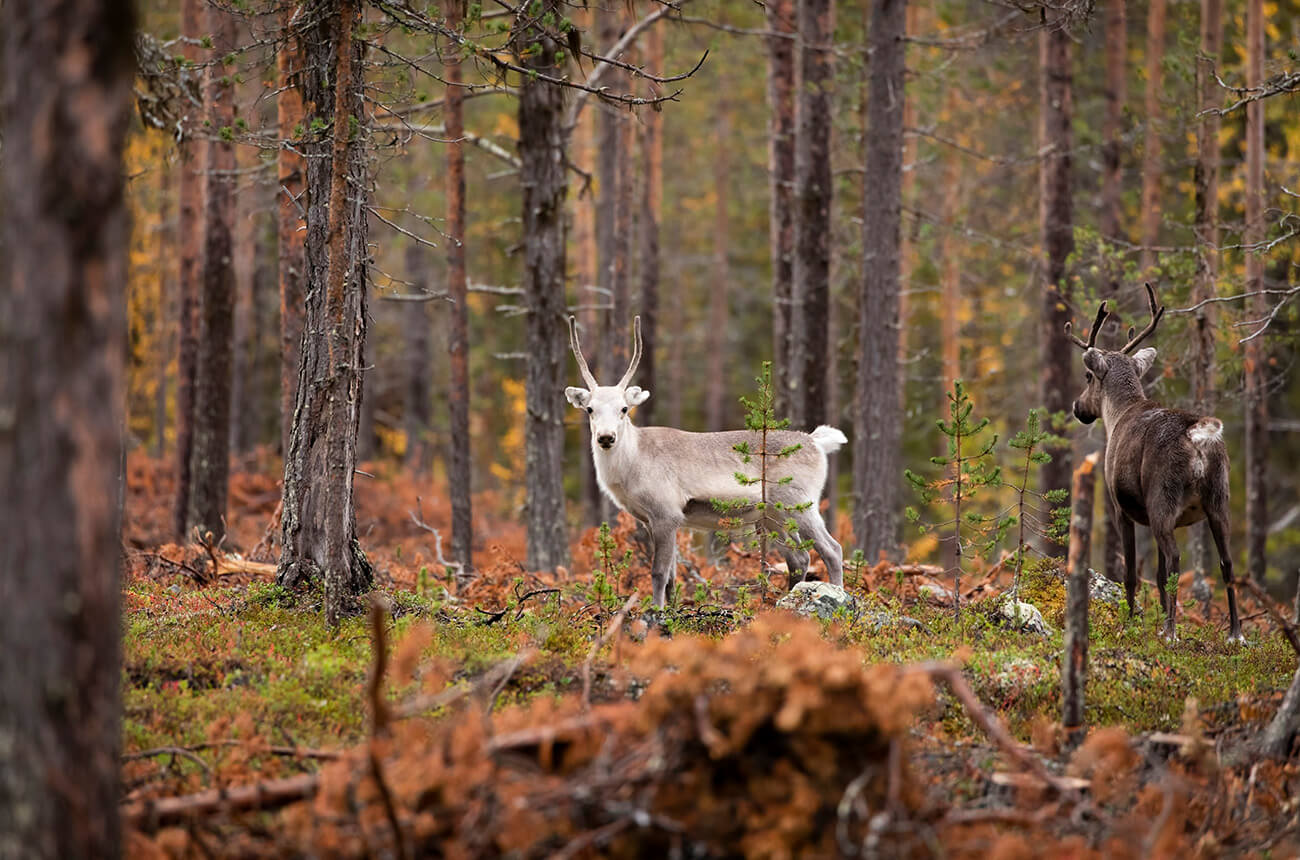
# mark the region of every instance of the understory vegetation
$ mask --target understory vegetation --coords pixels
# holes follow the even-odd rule
[[[436,562],[436,545],[408,477],[381,474],[360,488],[359,521],[381,586],[334,630],[326,624],[317,592],[280,589],[252,557],[155,541],[145,515],[129,519],[130,566],[125,589],[125,783],[136,854],[276,856],[346,853],[547,856],[647,856],[676,849],[697,856],[847,854],[867,845],[889,854],[929,853],[936,838],[957,857],[1005,844],[1018,857],[1070,849],[1081,855],[1140,856],[1216,846],[1233,854],[1289,845],[1283,811],[1299,784],[1293,765],[1257,763],[1249,743],[1280,702],[1296,656],[1247,597],[1247,646],[1228,646],[1221,594],[1205,608],[1188,599],[1177,645],[1161,641],[1153,588],[1143,586],[1138,619],[1116,604],[1094,600],[1086,714],[1090,735],[1078,751],[1065,749],[1059,720],[1064,583],[1051,561],[1029,561],[1021,574],[1020,598],[1039,606],[1051,630],[1044,636],[1005,628],[992,608],[1012,580],[1015,565],[970,559],[960,619],[923,565],[849,564],[845,584],[857,605],[828,620],[805,620],[773,606],[786,583],[760,581],[752,552],[735,544],[713,562],[683,539],[675,600],[650,629],[639,615],[649,588],[649,561],[630,520],[584,534],[572,548],[574,566],[543,577],[522,571],[510,525],[501,524],[487,563],[471,578]],[[232,545],[253,546],[271,512],[252,472],[235,475]],[[144,512],[166,488],[166,470],[141,457],[132,461],[129,508]],[[1067,795],[1048,787],[988,734],[987,719],[998,720],[1053,778],[1077,778]],[[952,669],[980,703],[974,712],[945,679]],[[203,806],[204,790],[225,788],[227,808]],[[373,685],[376,642],[386,643],[382,681]],[[243,807],[239,787],[259,785],[259,801]]]

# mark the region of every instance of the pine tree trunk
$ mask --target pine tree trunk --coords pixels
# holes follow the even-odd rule
[[[300,19],[311,23],[301,36],[305,62],[299,77],[305,104],[315,106],[310,125],[327,129],[303,142],[307,156],[304,331],[289,448],[285,460],[281,556],[276,580],[283,586],[294,587],[308,580],[323,579],[327,620],[337,624],[348,597],[370,589],[373,573],[357,539],[353,487],[362,392],[361,366],[366,328],[366,219],[363,214],[368,184],[365,157],[366,123],[360,96],[361,44],[351,39],[357,11],[352,0],[313,0]]]
[[[469,425],[470,391],[469,376],[468,301],[465,241],[466,211],[463,137],[462,69],[458,54],[453,53],[444,64],[447,86],[445,114],[448,140],[446,187],[448,240],[447,244],[448,288],[453,304],[448,345],[450,369],[449,438],[448,474],[452,509],[451,559],[460,563],[465,571],[473,570],[471,439]],[[447,4],[447,23],[453,30],[461,27],[461,0],[450,0]]]
[[[170,354],[165,345],[167,333],[176,325],[179,312],[179,297],[176,283],[172,278],[173,271],[171,261],[175,259],[177,250],[178,223],[172,212],[174,175],[171,167],[164,167],[161,174],[159,215],[162,229],[159,245],[161,257],[160,302],[155,359],[156,386],[152,441],[152,457],[160,460],[164,457],[167,423]]]
[[[602,290],[594,298],[608,309],[600,315],[599,354],[589,360],[589,367],[597,380],[623,372],[614,356],[622,347],[621,341],[627,331],[616,331],[614,316],[616,310],[613,289],[618,198],[620,139],[622,119],[612,107],[596,102],[590,106],[595,114],[596,144],[596,170],[595,174],[596,204],[595,232],[597,257],[596,282]],[[616,5],[595,11],[598,21],[598,45],[602,48],[612,46],[621,33],[622,9]],[[614,87],[618,76],[611,69],[602,83]],[[609,504],[602,500],[602,512]]]
[[[1040,63],[1040,149],[1044,154],[1039,168],[1041,233],[1045,256],[1046,282],[1042,300],[1040,343],[1042,358],[1041,401],[1050,414],[1068,411],[1072,402],[1075,356],[1063,326],[1070,319],[1067,260],[1073,249],[1071,170],[1072,79],[1069,36],[1062,20],[1049,20],[1039,35]],[[1041,490],[1070,489],[1071,457],[1068,446],[1051,451],[1053,460],[1041,468]],[[1065,549],[1050,543],[1047,548],[1051,554],[1061,556]]]
[[[1089,573],[1088,564],[1095,497],[1096,468],[1101,456],[1100,452],[1093,452],[1082,459],[1079,468],[1074,472],[1072,484],[1072,512],[1069,535],[1065,632],[1065,654],[1062,667],[1063,712],[1062,723],[1071,744],[1077,744],[1085,735],[1085,693],[1088,659],[1089,617]]]
[[[430,302],[420,301],[403,307],[402,322],[405,336],[404,365],[404,431],[406,438],[405,464],[416,476],[425,477],[431,468],[432,372],[432,335],[433,321]],[[417,292],[432,293],[426,249],[412,240],[405,250],[407,279],[413,283]],[[453,404],[456,399],[454,395],[449,399]]]
[[[1217,295],[1219,225],[1218,219],[1219,153],[1218,135],[1221,123],[1219,115],[1209,110],[1217,105],[1219,89],[1215,76],[1215,69],[1223,44],[1223,0],[1201,0],[1200,51],[1197,61],[1197,87],[1200,117],[1195,175],[1196,199],[1195,231],[1197,242],[1197,269],[1191,304],[1199,304]],[[1197,310],[1194,319],[1194,353],[1192,386],[1193,410],[1201,414],[1211,414],[1215,407],[1215,389],[1214,370],[1216,345],[1214,304],[1206,304]],[[1192,561],[1198,580],[1207,578],[1211,558],[1212,536],[1206,521],[1192,527]]]
[[[709,431],[720,431],[727,427],[727,376],[726,372],[728,317],[728,288],[731,278],[729,258],[730,253],[728,208],[729,200],[731,129],[730,106],[721,98],[715,109],[715,153],[713,167],[715,198],[713,245],[713,282],[709,287],[710,305],[707,339],[708,365],[706,388],[706,421]]]
[[[769,181],[769,239],[772,276],[773,328],[773,390],[777,400],[775,408],[777,416],[788,414],[789,334],[790,330],[795,220],[794,200],[796,131],[795,127],[796,47],[797,17],[795,0],[768,0],[765,5],[767,28],[773,35],[767,37],[768,58],[767,84],[769,148],[768,153]]]
[[[900,368],[906,367],[908,361],[911,300],[908,294],[914,262],[914,248],[918,223],[914,218],[912,230],[901,229],[898,355]],[[902,165],[904,170],[900,195],[900,209],[911,204],[917,174],[917,135],[905,133]],[[917,22],[920,11],[916,5],[908,5],[905,20],[906,33],[919,32]],[[904,105],[903,129],[912,129],[916,126],[914,100],[906,99]],[[864,103],[861,110],[863,117],[862,123],[865,147],[867,105],[865,92],[869,87],[870,61],[863,63],[863,77],[869,82],[864,84]],[[903,403],[906,399],[906,376],[900,369],[899,397]],[[871,12],[870,3],[863,3],[864,18],[868,25]],[[864,183],[863,190],[864,201],[870,193]]]
[[[658,341],[660,274],[660,223],[662,203],[662,112],[651,110],[644,113],[641,122],[641,157],[643,178],[638,232],[639,254],[640,301],[644,344],[643,356],[638,373],[641,387],[653,394],[639,409],[638,423],[645,426],[654,425],[657,400],[654,395],[659,393],[656,356]],[[661,26],[653,26],[646,35],[646,64],[649,69],[663,68],[663,35]]]
[[[609,317],[612,342],[609,370],[620,377],[628,368],[631,352],[631,274],[629,266],[633,244],[633,222],[635,193],[634,162],[632,155],[633,135],[629,120],[621,116],[618,120],[616,139],[617,179],[612,254],[609,284],[612,308]],[[610,85],[626,87],[625,81]]]
[[[604,294],[592,288],[600,283],[597,245],[598,197],[589,191],[579,196],[575,206],[575,244],[578,256],[576,265],[580,285],[575,299],[578,306],[577,319],[585,336],[597,343],[602,343],[605,314],[595,306],[606,303]],[[583,455],[580,459],[583,485],[582,494],[585,524],[598,527],[602,519],[603,495],[597,480],[593,457]],[[580,116],[577,128],[578,142],[574,156],[585,169],[594,170],[596,143],[596,110],[584,110]],[[591,450],[590,423],[583,421],[579,434],[583,442],[582,451]],[[597,355],[587,357],[593,373],[597,373]]]
[[[198,349],[198,299],[206,189],[207,139],[197,133],[201,126],[201,118],[192,114],[198,111],[192,108],[182,124],[182,139],[180,145],[179,220],[180,252],[176,427],[177,486],[173,518],[175,534],[180,539],[186,539],[193,447],[195,378]],[[181,33],[191,41],[182,42],[181,51],[188,62],[198,63],[201,51],[196,43],[203,31],[200,0],[181,0]]]
[[[865,187],[873,190],[870,202],[864,201],[863,226],[863,271],[859,304],[859,347],[855,403],[853,455],[855,506],[853,520],[855,537],[870,561],[895,550],[898,538],[898,513],[900,505],[902,415],[898,350],[901,201],[905,72],[906,0],[872,0],[872,16],[869,40],[872,55]]]
[[[1245,344],[1246,432],[1246,531],[1248,576],[1261,583],[1266,573],[1267,505],[1267,451],[1268,445],[1267,370],[1262,337],[1256,337]],[[1264,206],[1264,161],[1265,157],[1264,114],[1265,102],[1256,100],[1246,105],[1245,243],[1250,249],[1262,243],[1265,235]],[[1246,32],[1246,88],[1259,87],[1263,80],[1264,22],[1262,0],[1248,0]],[[1263,258],[1252,249],[1246,252],[1246,292],[1257,293],[1264,288]],[[1249,300],[1247,318],[1262,319],[1268,315],[1268,297],[1257,295]]]
[[[831,162],[832,119],[834,0],[798,0],[800,39],[801,82],[797,99],[795,256],[793,270],[789,384],[790,416],[794,429],[810,430],[826,421],[826,387],[828,368],[827,316],[829,307],[829,292],[832,183]]]
[[[1103,126],[1100,230],[1102,237],[1117,245],[1127,240],[1122,223],[1122,158],[1125,131],[1124,108],[1127,101],[1127,31],[1126,0],[1109,0],[1105,10],[1105,46],[1106,68],[1105,109]],[[1118,582],[1123,581],[1123,554],[1117,512],[1108,491],[1103,494],[1104,526],[1104,573],[1110,580]],[[1112,308],[1119,309],[1122,267],[1117,258],[1108,256],[1104,276],[1103,294]],[[1103,326],[1098,342],[1112,349],[1120,348],[1119,325]]]
[[[1144,278],[1153,278],[1161,219],[1160,196],[1161,165],[1160,160],[1161,148],[1160,135],[1162,82],[1167,0],[1150,0],[1147,20],[1146,83],[1144,106],[1144,140],[1142,166],[1141,213],[1141,238],[1142,248],[1140,264]]]
[[[234,146],[225,136],[234,132],[234,84],[220,60],[236,48],[237,29],[234,15],[213,5],[207,8],[206,27],[214,43],[205,88],[205,110],[211,122],[211,132],[218,136],[208,145],[206,206],[204,214],[204,242],[202,258],[202,292],[199,307],[199,336],[195,380],[193,447],[186,531],[210,532],[216,542],[224,536],[230,461],[230,425],[232,382],[234,310],[236,294],[232,232],[234,209]]]
[[[565,200],[567,193],[565,166],[564,111],[565,91],[540,80],[524,79],[519,88],[519,149],[523,195],[524,286],[528,311],[525,442],[526,450],[526,483],[527,565],[530,570],[549,570],[568,561],[563,484],[564,425],[562,417],[567,348],[565,317]],[[525,67],[550,74],[556,73],[556,52],[559,46],[543,32],[526,27],[512,35],[517,61]],[[542,0],[540,15],[557,14],[559,0]]]
[[[127,249],[129,240],[122,162],[134,73],[134,3],[113,0],[72,0],[58,4],[10,2],[0,5],[0,138],[5,146],[0,164],[0,247],[5,248],[0,285],[0,470],[6,487],[0,499],[0,810],[0,856],[58,860],[111,860],[122,855],[120,800],[120,572],[125,390]]]
[[[304,196],[305,166],[300,151],[305,131],[302,92],[298,77],[302,62],[302,53],[298,35],[289,25],[297,4],[285,4],[281,12],[282,42],[277,53],[278,88],[277,118],[281,143],[277,153],[279,186],[276,197],[278,204],[278,267],[280,310],[280,355],[279,359],[281,454],[287,456],[292,426],[304,320],[304,292],[305,268],[304,249],[306,200]]]

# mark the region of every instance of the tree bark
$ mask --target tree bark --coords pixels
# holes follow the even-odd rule
[[[5,142],[0,167],[0,248],[0,471],[6,483],[0,502],[0,639],[0,856],[32,858],[115,858],[121,856],[120,785],[120,570],[124,427],[128,221],[124,199],[122,160],[134,74],[134,4],[117,0],[70,0],[56,5],[8,2],[0,6],[0,138]]]
[[[769,0],[765,5],[767,29],[773,34],[767,37],[768,58],[767,85],[769,146],[768,151],[769,181],[769,240],[772,275],[773,329],[773,391],[776,397],[776,415],[788,415],[789,334],[791,323],[791,306],[795,221],[794,201],[796,132],[795,127],[795,91],[797,78],[796,49],[797,17],[795,0]]]
[[[234,208],[234,79],[220,60],[234,50],[237,37],[236,18],[218,6],[208,6],[206,24],[213,46],[205,89],[205,108],[216,138],[208,143],[206,204],[204,216],[204,243],[202,259],[202,292],[199,310],[199,336],[195,380],[193,447],[186,531],[210,532],[217,543],[224,537],[229,475],[234,313],[236,294],[232,232]]]
[[[406,438],[405,465],[418,476],[426,476],[432,465],[430,432],[432,416],[432,332],[433,322],[430,302],[415,302],[403,309],[402,324],[405,333],[404,368],[404,430]],[[405,250],[407,278],[416,286],[416,292],[430,293],[430,269],[424,247],[412,240]],[[454,394],[448,399],[453,403],[457,400]],[[454,240],[448,240],[448,244],[454,244]]]
[[[797,101],[795,257],[793,271],[789,386],[790,416],[794,429],[810,430],[826,421],[826,389],[829,360],[827,332],[830,286],[830,251],[832,186],[831,157],[832,119],[834,0],[798,0],[801,78]]]
[[[1146,79],[1144,106],[1144,140],[1142,166],[1141,213],[1141,239],[1142,247],[1140,263],[1144,278],[1153,278],[1157,253],[1154,249],[1158,242],[1161,221],[1160,192],[1161,166],[1160,161],[1161,147],[1160,136],[1162,79],[1167,5],[1166,0],[1150,0],[1147,21]]]
[[[1248,576],[1258,582],[1263,582],[1266,570],[1267,508],[1267,475],[1268,423],[1266,361],[1261,337],[1255,337],[1245,344],[1246,432],[1245,448],[1246,468],[1246,535]],[[1264,239],[1266,225],[1264,221],[1264,161],[1265,157],[1264,112],[1265,102],[1257,99],[1246,106],[1246,163],[1245,196],[1246,292],[1256,293],[1264,288],[1263,257],[1255,249]],[[1262,0],[1248,0],[1246,32],[1246,87],[1259,87],[1263,80],[1264,24]],[[1257,295],[1248,300],[1249,318],[1262,319],[1268,314],[1268,297]]]
[[[1068,411],[1073,397],[1072,383],[1075,356],[1063,326],[1070,319],[1067,260],[1073,250],[1072,197],[1070,170],[1072,161],[1072,79],[1069,36],[1062,20],[1048,20],[1039,35],[1040,65],[1040,151],[1044,153],[1040,161],[1040,219],[1046,277],[1041,309],[1040,347],[1042,356],[1041,400],[1050,415]],[[1071,472],[1070,449],[1064,446],[1051,452],[1052,460],[1041,468],[1041,490],[1069,489]],[[1059,557],[1065,550],[1054,544],[1048,544],[1048,552]]]
[[[728,317],[728,290],[731,277],[729,258],[730,253],[728,208],[729,200],[731,129],[730,107],[725,99],[720,99],[715,109],[715,152],[713,168],[715,199],[713,245],[713,282],[709,290],[709,325],[707,334],[708,366],[706,388],[706,420],[709,431],[720,431],[727,427],[727,376],[726,372]]]
[[[1278,759],[1285,759],[1289,757],[1295,736],[1300,729],[1300,669],[1297,669],[1292,681],[1286,692],[1278,710],[1265,729],[1261,742],[1261,752],[1265,755]]]
[[[200,260],[203,232],[204,193],[206,188],[207,139],[194,134],[200,123],[196,117],[188,115],[183,121],[180,148],[179,214],[180,252],[176,427],[177,486],[173,518],[175,534],[180,540],[186,537],[191,477],[191,460],[193,449],[195,374],[198,349],[198,307]],[[188,38],[180,48],[187,61],[197,63],[201,57],[197,42],[203,29],[199,0],[181,0],[181,33]]]
[[[622,374],[614,355],[622,349],[622,339],[627,331],[617,331],[614,316],[616,309],[613,288],[616,247],[616,225],[620,178],[619,161],[622,118],[610,106],[597,102],[591,105],[595,114],[596,152],[596,207],[595,230],[597,258],[597,283],[602,290],[594,299],[608,309],[600,316],[600,354],[587,361],[597,381],[612,374]],[[621,31],[622,21],[621,7],[616,6],[595,11],[598,21],[598,43],[601,48],[608,48],[616,42]],[[602,83],[616,88],[618,75],[611,68]],[[608,503],[602,499],[602,512],[608,512]]]
[[[1085,733],[1085,690],[1087,674],[1089,626],[1089,572],[1090,544],[1095,496],[1096,466],[1101,456],[1098,451],[1085,456],[1072,477],[1072,510],[1069,537],[1067,594],[1066,600],[1065,653],[1062,668],[1063,714],[1062,723],[1071,744],[1077,744]]]
[[[450,368],[449,443],[448,473],[452,511],[452,559],[462,565],[465,572],[473,569],[471,438],[469,424],[470,403],[467,276],[465,242],[466,214],[463,134],[463,94],[460,85],[463,75],[459,54],[453,51],[444,63],[447,86],[445,115],[448,140],[446,187],[448,234],[447,250],[448,288],[453,303],[448,347]],[[461,28],[461,0],[450,0],[447,4],[447,23],[453,30]]]
[[[562,474],[564,433],[562,416],[566,366],[565,241],[564,206],[567,193],[567,176],[565,171],[564,90],[542,81],[524,77],[519,86],[519,153],[522,164],[524,268],[523,279],[527,305],[526,448],[526,484],[527,568],[546,571],[568,561]],[[545,32],[525,25],[513,34],[512,41],[517,62],[530,69],[549,74],[557,72],[556,52],[559,47]],[[542,0],[540,16],[557,14],[559,0]]]
[[[280,358],[279,362],[281,454],[287,456],[292,425],[304,320],[304,286],[306,269],[304,255],[305,220],[305,165],[300,152],[304,135],[304,107],[299,76],[302,65],[302,51],[297,32],[289,25],[296,4],[285,4],[281,12],[282,41],[277,52],[278,87],[277,118],[281,142],[277,153],[278,193],[278,265],[280,312]]]
[[[1105,46],[1106,68],[1105,109],[1103,126],[1100,230],[1103,238],[1117,246],[1126,240],[1122,218],[1122,158],[1125,131],[1124,108],[1127,101],[1127,35],[1126,0],[1109,0],[1105,10]],[[1108,578],[1119,583],[1123,578],[1123,558],[1117,511],[1108,492],[1103,494],[1104,524],[1103,563],[1102,568]],[[1119,310],[1122,267],[1116,255],[1107,255],[1104,277],[1104,297],[1113,309]],[[1098,342],[1113,350],[1123,344],[1118,337],[1120,326],[1103,326]]]
[[[643,178],[638,232],[639,246],[640,311],[645,345],[639,371],[641,387],[653,394],[639,409],[639,423],[648,427],[654,423],[658,393],[657,362],[660,274],[660,223],[662,204],[662,112],[651,110],[644,113],[641,124],[641,154]],[[664,57],[662,28],[655,26],[646,34],[646,65],[652,69],[662,69]]]
[[[1218,187],[1219,183],[1219,149],[1218,138],[1221,122],[1219,115],[1210,110],[1217,105],[1219,90],[1214,74],[1223,43],[1223,0],[1201,0],[1200,41],[1196,76],[1200,119],[1195,174],[1196,198],[1195,232],[1197,243],[1197,268],[1191,303],[1198,304],[1216,296],[1219,265]],[[1216,349],[1214,304],[1204,304],[1194,316],[1193,410],[1201,414],[1211,414],[1215,406],[1214,358]],[[1198,581],[1206,578],[1211,557],[1212,536],[1207,521],[1192,527],[1192,560]],[[1208,587],[1199,589],[1208,594]]]
[[[869,40],[872,59],[865,186],[875,193],[869,204],[864,200],[863,227],[863,271],[859,304],[859,347],[855,402],[855,426],[853,454],[855,506],[853,520],[855,537],[870,561],[897,547],[902,421],[898,348],[901,200],[905,71],[906,0],[872,0],[872,16]]]
[[[600,284],[597,241],[598,197],[589,190],[587,194],[579,195],[575,205],[575,242],[578,258],[575,265],[579,282],[576,297],[578,323],[585,336],[599,344],[603,343],[605,314],[596,306],[606,304],[604,294],[595,288]],[[596,477],[593,457],[581,456],[583,514],[586,525],[594,527],[602,522],[603,495]],[[578,118],[575,158],[584,168],[594,172],[596,154],[596,116],[600,111],[586,110]],[[579,432],[584,452],[591,449],[589,422],[582,421]],[[589,364],[595,374],[599,355],[588,356]]]
[[[361,44],[351,39],[357,11],[352,0],[314,0],[299,19],[310,23],[301,35],[305,63],[299,77],[305,104],[313,106],[312,125],[330,131],[311,135],[304,143],[307,159],[307,230],[305,240],[306,284],[304,330],[289,449],[285,459],[282,546],[276,581],[289,588],[309,580],[323,579],[327,620],[336,624],[348,598],[371,588],[372,570],[357,540],[353,488],[362,391],[361,367],[366,327],[366,219],[363,214],[368,185],[364,148],[366,125],[360,95]]]

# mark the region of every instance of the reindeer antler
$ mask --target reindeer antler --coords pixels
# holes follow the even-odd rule
[[[590,391],[598,387],[598,384],[590,371],[587,363],[582,353],[577,332],[576,318],[570,314],[569,319],[570,345],[578,363],[580,372]]]
[[[1090,331],[1088,340],[1085,342],[1077,336],[1072,333],[1072,322],[1066,322],[1064,328],[1065,334],[1080,348],[1086,350],[1093,347],[1101,327],[1108,315],[1107,304],[1103,301],[1098,311],[1096,318]]]
[[[642,342],[640,318],[638,315],[634,317],[634,350],[629,367],[619,383],[619,388],[625,388],[631,380],[634,373],[637,368],[642,355]]]
[[[1151,319],[1147,326],[1138,334],[1134,335],[1135,329],[1130,327],[1129,334],[1129,341],[1120,351],[1126,354],[1130,353],[1147,337],[1155,330],[1165,311],[1164,305],[1158,307],[1154,289],[1149,282],[1144,284],[1147,294]]]

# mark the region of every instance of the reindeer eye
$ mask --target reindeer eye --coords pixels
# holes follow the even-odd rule
[[[1085,373],[1085,381],[1090,384],[1093,380],[1093,374],[1089,371]]]
[[[622,413],[627,415],[628,411],[628,406],[627,408],[626,406],[622,408]]]
[[[586,410],[588,414],[592,414],[595,410],[593,408],[589,406]]]

